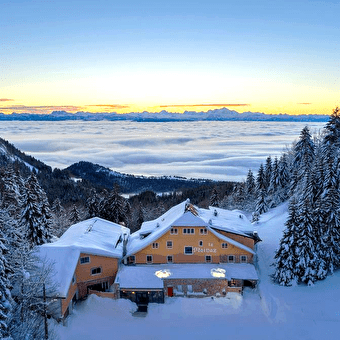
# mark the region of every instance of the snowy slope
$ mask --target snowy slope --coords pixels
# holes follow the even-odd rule
[[[322,339],[335,340],[340,338],[340,271],[325,280],[317,283],[312,287],[303,286],[289,287],[283,287],[273,284],[270,277],[274,270],[272,264],[275,250],[281,237],[287,215],[287,204],[283,204],[262,216],[259,223],[253,226],[258,232],[263,241],[258,244],[258,272],[260,279],[258,290],[245,290],[243,297],[233,296],[226,298],[205,298],[201,299],[187,298],[168,298],[164,305],[150,304],[148,315],[144,318],[133,317],[131,313],[137,308],[131,301],[121,300],[112,300],[92,296],[76,306],[75,313],[68,318],[66,327],[59,325],[55,328],[61,339],[91,339],[111,338],[115,334],[115,339],[138,340],[163,339],[218,339],[231,338],[235,339],[306,340]]]

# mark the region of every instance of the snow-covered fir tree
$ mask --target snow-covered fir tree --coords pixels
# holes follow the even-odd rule
[[[20,175],[16,173],[11,165],[10,165],[3,169],[2,180],[3,184],[2,197],[2,205],[12,216],[17,217],[20,213],[20,208],[22,203],[21,199],[22,187],[23,182],[21,177],[19,177]]]
[[[250,198],[250,199],[254,197],[255,193],[256,184],[255,182],[255,178],[252,171],[249,168],[246,180],[246,191],[247,199]]]
[[[92,189],[90,193],[89,197],[86,202],[86,206],[88,213],[88,217],[91,218],[97,216],[99,216],[99,204],[100,200],[95,189]]]
[[[69,219],[71,224],[75,224],[79,222],[80,222],[81,218],[80,219],[80,214],[78,208],[76,204],[73,204],[72,209],[71,207]]]
[[[219,201],[220,201],[218,192],[216,187],[214,187],[211,194],[209,201],[209,205],[213,207],[219,207]]]
[[[108,196],[104,205],[101,211],[101,216],[115,223],[119,223],[123,222],[126,223],[127,219],[126,212],[125,208],[126,202],[125,198],[119,195],[119,186],[115,185],[113,189]]]
[[[7,263],[6,253],[8,253],[8,250],[5,244],[7,243],[1,231],[0,233],[0,338],[3,338],[9,335],[8,333],[9,323],[9,318],[12,307],[11,305],[12,301],[10,289],[11,289],[11,285],[9,279],[9,266]]]
[[[274,276],[274,279],[281,285],[289,286],[298,282],[298,274],[296,269],[299,256],[297,252],[298,238],[298,224],[299,226],[297,202],[293,196],[289,203],[289,215],[287,220],[285,224],[286,227],[284,231],[283,236],[280,242],[279,248],[275,254],[275,262],[276,268]]]
[[[256,195],[255,210],[254,212],[252,221],[254,222],[257,220],[258,216],[268,211],[268,204],[267,193],[265,183],[265,177],[263,164],[261,164],[256,178]]]
[[[294,159],[294,165],[290,170],[290,187],[289,194],[299,199],[299,207],[297,214],[298,226],[297,230],[298,237],[297,248],[298,261],[296,265],[296,281],[310,284],[317,280],[324,279],[328,273],[333,273],[335,269],[340,267],[340,176],[339,168],[340,132],[340,115],[339,108],[336,108],[325,128],[325,132],[312,140],[307,126],[301,131],[300,138],[293,149]],[[282,262],[278,262],[284,257],[277,255],[276,268],[276,280],[285,285],[284,272]],[[288,250],[285,235],[280,244],[280,254],[283,249]]]
[[[299,255],[296,270],[299,282],[303,282],[309,285],[313,283],[317,278],[317,264],[318,260],[317,243],[316,235],[314,233],[315,217],[313,213],[313,207],[312,203],[313,199],[313,193],[310,179],[311,179],[309,171],[307,171],[304,180],[303,189],[298,203],[299,211],[298,237],[297,252]]]
[[[25,210],[26,222],[26,226],[30,225],[29,229],[28,227],[30,237],[32,241],[32,245],[37,245],[45,243],[50,241],[52,237],[52,217],[50,209],[48,200],[45,192],[40,185],[34,172],[32,172],[31,176],[27,179],[25,187],[23,206]],[[33,208],[31,212],[29,211],[30,207]],[[32,213],[30,217],[28,216]]]
[[[297,171],[298,176],[298,180],[302,180],[306,172],[306,171],[310,170],[314,162],[315,156],[315,146],[313,140],[309,131],[308,127],[306,125],[301,132],[299,140],[296,144],[294,148],[294,166]]]
[[[29,183],[26,183],[26,190],[23,199],[23,208],[20,221],[20,226],[22,229],[25,237],[28,241],[31,248],[38,245],[48,242],[45,238],[45,231],[41,223],[41,218],[42,216],[40,206],[37,197]]]
[[[272,161],[271,156],[268,156],[266,160],[266,161],[264,169],[264,178],[265,188],[268,192],[268,189],[270,185],[271,178],[272,172]]]
[[[268,191],[271,196],[275,196],[274,195],[276,192],[279,185],[279,166],[277,157],[275,157],[272,167],[272,172],[270,180],[269,190]]]
[[[325,180],[324,191],[321,197],[322,214],[319,218],[324,218],[322,235],[326,248],[324,252],[327,270],[331,273],[333,273],[335,269],[339,267],[340,263],[340,218],[339,213],[340,209],[339,202],[338,176],[336,170],[337,161],[335,160],[332,164],[328,164],[328,167],[326,171]]]

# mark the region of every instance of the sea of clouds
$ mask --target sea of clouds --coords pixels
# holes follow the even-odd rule
[[[235,122],[231,121],[219,122],[139,122],[101,121],[97,122],[83,121],[64,121],[58,122],[2,121],[0,127],[0,136],[12,143],[21,150],[53,167],[64,168],[78,161],[88,161],[99,164],[120,172],[141,175],[171,175],[198,178],[207,178],[219,180],[243,180],[249,169],[256,171],[269,154],[273,157],[280,156],[281,152],[298,139],[300,132],[306,123],[295,122]],[[307,124],[313,133],[317,133],[326,124],[313,122]]]

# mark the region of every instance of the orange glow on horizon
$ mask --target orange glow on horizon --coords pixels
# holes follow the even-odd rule
[[[324,106],[319,103],[300,102],[300,103],[281,104],[279,103],[263,105],[255,104],[193,104],[153,105],[147,104],[143,105],[129,104],[101,104],[79,105],[0,105],[0,112],[6,114],[10,114],[14,112],[19,113],[42,114],[49,114],[55,111],[65,111],[71,113],[81,112],[102,113],[107,113],[114,112],[121,114],[136,112],[143,112],[145,111],[155,113],[166,111],[172,113],[183,113],[187,111],[205,112],[212,110],[220,109],[224,108],[241,113],[249,111],[254,112],[262,112],[268,114],[306,115],[311,114],[330,115],[335,107],[340,105],[338,104]]]

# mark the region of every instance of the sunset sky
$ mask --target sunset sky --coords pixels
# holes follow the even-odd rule
[[[0,0],[0,112],[9,113],[14,112],[48,113],[54,110],[104,112],[161,111],[182,112],[186,110],[202,111],[225,106],[238,112],[255,111],[268,113],[309,114],[330,114],[335,107],[340,105],[340,25],[339,21],[340,1],[259,0],[255,1],[180,0],[168,1],[155,0],[87,1],[69,1],[38,0],[34,1]]]

